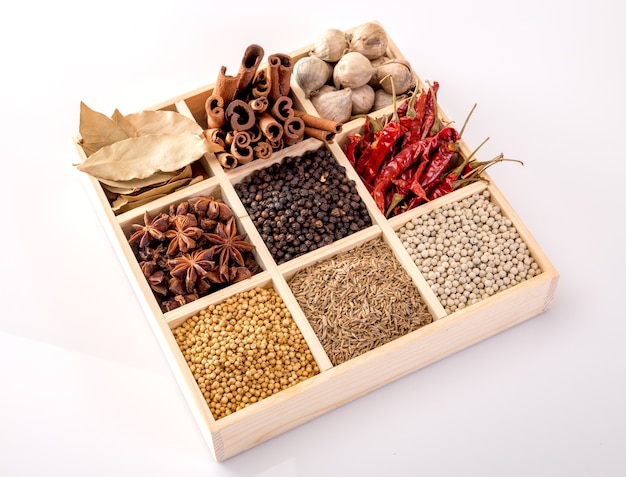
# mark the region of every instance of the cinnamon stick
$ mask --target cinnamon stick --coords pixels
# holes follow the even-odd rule
[[[300,118],[293,116],[286,119],[283,125],[283,137],[285,145],[292,145],[297,143],[303,140],[305,132],[305,126],[304,121]]]
[[[269,102],[266,96],[262,96],[249,100],[248,103],[256,114],[261,113],[265,111],[268,107],[269,106]]]
[[[264,55],[264,51],[262,47],[256,44],[252,44],[245,50],[238,74],[239,79],[238,86],[238,96],[242,99],[246,99],[248,89],[257,73],[258,67]]]
[[[244,131],[250,128],[255,124],[256,118],[255,114],[249,104],[242,100],[236,99],[228,104],[225,111],[225,117],[229,124],[232,130],[239,131]]]
[[[271,141],[272,140],[280,139],[283,133],[283,128],[281,124],[272,116],[269,113],[265,112],[259,116],[258,121],[258,125],[263,134]]]
[[[209,128],[203,131],[203,135],[212,143],[217,144],[223,148],[227,145],[225,144],[226,140],[226,133],[223,129],[219,128]]]
[[[294,115],[293,108],[293,103],[292,99],[288,96],[281,96],[275,100],[272,106],[270,111],[272,116],[278,120],[283,121],[283,122]]]
[[[230,153],[225,151],[221,151],[216,153],[215,154],[218,161],[224,169],[231,169],[235,168],[238,164],[237,159]]]
[[[270,90],[270,77],[268,76],[267,69],[263,68],[265,69],[258,70],[253,80],[252,84],[251,93],[253,98],[268,97]]]
[[[314,138],[324,142],[327,144],[331,144],[334,140],[335,134],[334,132],[316,128],[312,127],[305,127],[304,132],[306,136]]]
[[[259,127],[257,123],[255,123],[250,129],[246,130],[246,131],[250,137],[250,139],[251,143],[255,143],[261,140],[263,134]]]
[[[250,136],[247,131],[236,131],[233,137],[233,141],[231,145],[231,150],[233,147],[242,148],[250,145]]]
[[[231,148],[231,153],[233,157],[237,160],[238,164],[246,164],[250,162],[254,159],[254,153],[252,147],[249,145],[242,147],[237,146],[234,142]]]
[[[207,99],[205,103],[205,109],[207,116],[207,122],[208,128],[221,128],[225,124],[224,109],[224,101],[223,97],[213,92]]]
[[[330,131],[336,134],[341,133],[343,125],[341,123],[309,114],[305,112],[300,110],[294,109],[293,111],[295,116],[301,118],[304,122],[306,126],[327,131]]]
[[[276,101],[281,96],[288,96],[290,89],[290,81],[293,68],[292,58],[288,55],[279,53],[268,56],[268,66],[270,81],[270,92],[269,96],[272,101]]]
[[[217,80],[214,89],[213,94],[221,96],[225,105],[234,100],[238,90],[239,78],[238,76],[231,76],[226,74],[226,67],[222,66],[218,74]]]
[[[281,136],[280,138],[270,139],[268,139],[268,142],[274,151],[278,151],[282,149],[283,149],[284,145],[283,137]]]
[[[265,141],[259,141],[253,148],[255,158],[262,159],[267,159],[271,157],[273,152],[273,149],[269,143]]]

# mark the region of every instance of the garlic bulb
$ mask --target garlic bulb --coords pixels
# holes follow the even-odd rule
[[[363,54],[356,52],[348,52],[342,56],[333,69],[333,81],[336,88],[357,88],[369,82],[376,70],[371,64],[369,60]]]
[[[314,92],[318,90],[327,83],[332,74],[332,66],[324,60],[314,56],[309,56],[299,59],[294,65],[293,72],[293,76],[298,85],[302,88],[307,98]]]
[[[376,68],[387,62],[392,61],[392,60],[393,59],[386,55],[384,55],[377,58],[371,60],[371,62],[372,66]]]
[[[354,116],[367,113],[371,110],[374,103],[375,95],[375,90],[368,84],[366,84],[352,90],[352,116]]]
[[[392,60],[377,67],[372,79],[376,81],[387,93],[392,93],[394,89],[392,89],[392,82],[395,89],[397,95],[407,92],[414,84],[414,80],[410,65],[405,60]]]
[[[361,53],[369,59],[374,59],[380,57],[386,52],[388,45],[388,37],[384,29],[378,24],[373,22],[369,22],[357,28],[352,35],[350,43],[350,50]]]
[[[352,109],[352,91],[349,87],[337,90],[326,84],[318,92],[311,96],[312,103],[321,117],[327,119],[341,123],[347,122],[350,118]]]
[[[324,31],[316,40],[313,45],[313,50],[311,51],[311,55],[328,62],[337,62],[347,50],[348,46],[348,40],[345,33],[338,29],[330,28]]]
[[[373,104],[372,110],[376,111],[393,104],[393,95],[387,92],[382,89],[377,89],[375,92],[374,106]]]

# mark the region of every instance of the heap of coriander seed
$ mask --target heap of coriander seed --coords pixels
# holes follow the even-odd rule
[[[256,288],[249,291],[238,293],[219,304],[211,305],[190,318],[173,330],[174,336],[215,419],[219,419],[290,387],[319,373],[319,369],[300,331],[280,296],[273,289]]]

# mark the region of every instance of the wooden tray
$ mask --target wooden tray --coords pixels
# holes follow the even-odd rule
[[[166,357],[170,364],[206,441],[217,461],[222,461],[388,383],[541,313],[550,306],[558,281],[557,272],[493,181],[473,184],[389,220],[380,212],[341,149],[346,137],[362,129],[363,119],[345,124],[343,132],[329,148],[336,160],[346,168],[346,174],[353,179],[372,219],[372,225],[341,240],[279,265],[273,259],[235,191],[234,185],[252,172],[304,152],[327,146],[315,139],[309,139],[276,153],[268,160],[256,160],[231,170],[224,170],[213,155],[207,154],[202,162],[208,173],[207,179],[133,210],[115,216],[99,182],[84,172],[79,174],[115,249]],[[216,304],[241,291],[270,286],[279,293],[299,327],[319,367],[319,374],[220,419],[214,418],[173,335],[172,330],[210,304]],[[432,323],[393,341],[338,365],[332,364],[286,282],[300,269],[378,237],[385,241],[413,280],[434,319]],[[411,218],[427,213],[445,204],[459,200],[487,189],[491,194],[491,199],[512,222],[540,269],[541,273],[464,309],[448,314],[398,238],[396,231]],[[234,211],[238,225],[248,234],[248,239],[256,245],[255,258],[263,270],[258,274],[169,312],[162,312],[141,270],[128,242],[131,224],[140,222],[145,210],[152,214],[166,210],[171,204],[199,195],[212,195],[225,201]],[[208,85],[145,109],[177,111],[206,124],[204,104],[214,85]],[[292,91],[295,104],[309,113],[318,114],[293,80]],[[392,41],[389,46],[389,54],[394,57],[403,57]],[[305,55],[310,45],[289,54],[295,59]],[[86,157],[75,136],[76,149],[82,161]],[[372,115],[388,114],[391,110],[387,108]],[[463,153],[469,153],[467,145],[462,142]]]

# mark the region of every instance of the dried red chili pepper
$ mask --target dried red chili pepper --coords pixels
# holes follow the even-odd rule
[[[429,141],[416,141],[401,149],[385,166],[378,175],[375,180],[373,189],[371,193],[379,209],[384,213],[386,212],[386,204],[385,197],[388,187],[392,184],[392,180],[396,178],[405,170],[418,160],[420,156],[427,147]]]
[[[403,147],[412,141],[423,139],[422,129],[427,129],[431,131],[436,111],[434,99],[440,85],[436,81],[427,91],[422,92],[416,100],[415,92],[408,102],[407,113],[399,119],[407,131],[403,140]],[[428,126],[424,123],[428,121]]]
[[[427,192],[433,188],[449,167],[452,160],[458,152],[458,142],[460,138],[457,131],[451,127],[444,128],[435,136],[440,143],[430,160],[428,166],[420,177],[420,183],[423,189]]]
[[[458,180],[458,177],[454,171],[446,175],[442,181],[428,194],[428,199],[433,200],[437,198],[447,194],[451,192],[455,189],[454,182]]]
[[[361,153],[360,148],[361,150],[363,140],[360,134],[356,133],[348,138],[348,142],[344,146],[344,152],[350,164],[354,167]]]
[[[358,162],[356,169],[362,179],[367,183],[371,183],[374,179],[386,157],[392,153],[398,141],[402,136],[404,132],[403,126],[398,122],[394,121],[390,121],[377,136],[368,151],[367,157],[362,157]]]
[[[438,82],[434,82],[430,87],[426,102],[424,111],[421,113],[423,118],[421,128],[421,132],[420,137],[423,139],[428,136],[432,135],[431,132],[437,120],[437,108],[436,97],[439,86]],[[420,113],[420,111],[416,111],[416,115]]]

